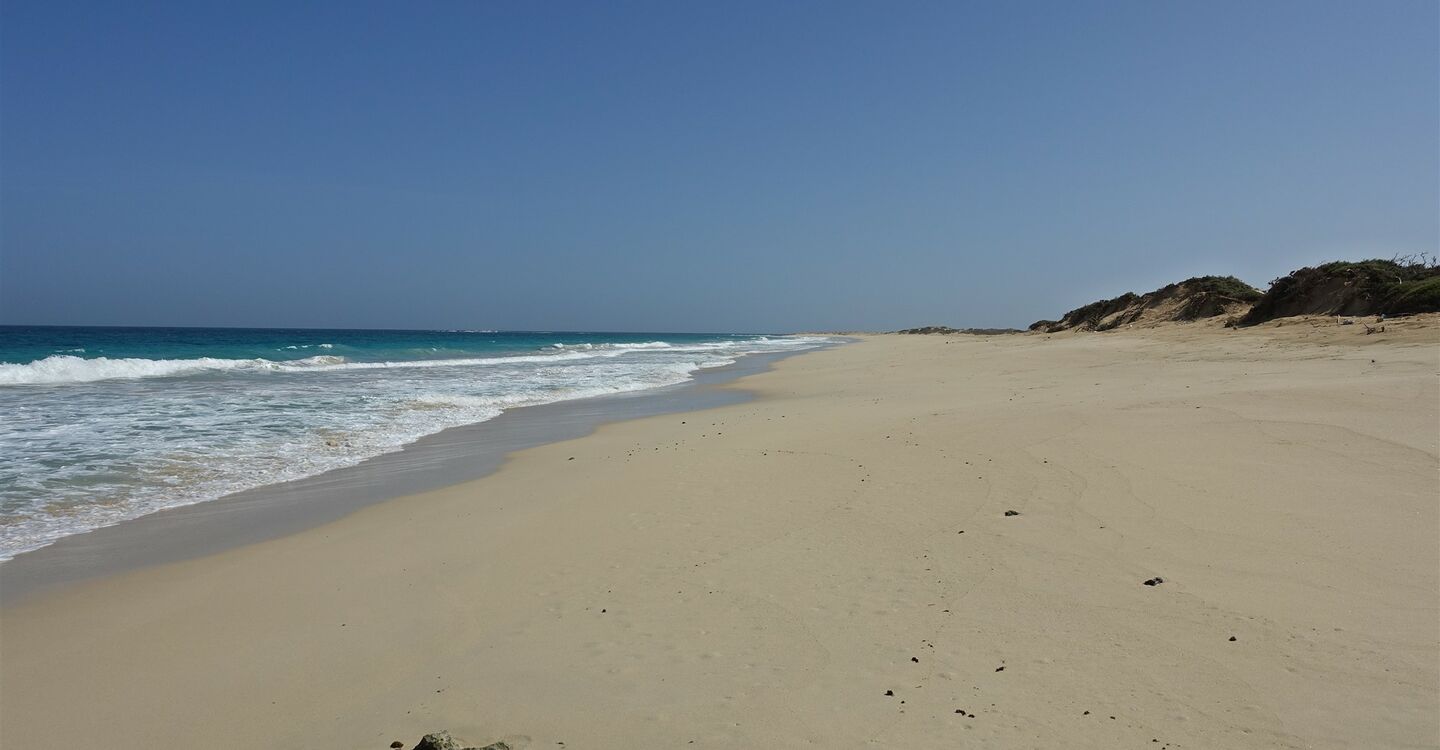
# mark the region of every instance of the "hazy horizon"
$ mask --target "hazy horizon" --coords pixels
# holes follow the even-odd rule
[[[660,4],[512,6],[471,4],[306,6],[108,6],[58,2],[0,7],[0,324],[630,331],[890,330],[923,325],[1021,328],[1086,303],[1199,275],[1233,275],[1262,289],[1276,276],[1324,261],[1435,252],[1440,245],[1440,8],[1431,2],[1156,5],[1130,2],[999,4],[744,3],[713,7]]]

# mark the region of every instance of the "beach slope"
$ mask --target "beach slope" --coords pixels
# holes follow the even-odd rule
[[[319,528],[203,558],[114,575],[23,600],[0,612],[0,743],[7,747],[378,747],[443,727],[477,745],[503,738],[516,747],[1053,747],[1396,748],[1440,745],[1440,337],[1432,319],[1370,335],[1323,320],[1235,331],[1194,323],[1134,332],[1011,336],[881,336],[787,360],[738,384],[760,396],[738,406],[610,424],[586,438],[526,450],[482,480],[375,505]]]

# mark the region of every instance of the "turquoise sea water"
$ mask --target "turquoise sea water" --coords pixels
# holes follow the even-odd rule
[[[142,328],[0,327],[0,561],[68,535],[164,509],[350,465],[449,427],[484,421],[514,407],[682,384],[700,369],[728,364],[744,354],[798,350],[822,345],[824,338],[728,334]]]

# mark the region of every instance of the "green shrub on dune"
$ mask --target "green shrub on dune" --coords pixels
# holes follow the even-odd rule
[[[1189,279],[1179,284],[1191,288],[1198,292],[1206,292],[1246,302],[1254,302],[1263,296],[1262,292],[1233,276],[1203,276]]]
[[[1242,324],[1254,324],[1277,318],[1301,315],[1342,315],[1403,314],[1440,311],[1440,265],[1426,255],[1388,260],[1338,261],[1300,269],[1273,281],[1269,289],[1242,320]]]
[[[1391,314],[1407,314],[1440,311],[1440,273],[1423,280],[1399,282],[1391,287],[1391,293],[1384,304],[1384,312]]]

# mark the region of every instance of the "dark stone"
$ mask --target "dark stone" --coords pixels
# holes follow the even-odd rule
[[[1017,516],[1021,514],[1017,511],[1011,510],[1007,510],[1004,512],[1004,516]]]
[[[1230,636],[1228,640],[1231,642],[1234,642],[1238,639],[1234,636]]]
[[[1163,578],[1157,576],[1153,578],[1143,581],[1143,585],[1150,586],[1156,586],[1164,582]]]
[[[918,657],[912,657],[911,660],[912,662],[916,663],[920,662],[919,661]]]
[[[403,748],[404,744],[401,740],[397,740],[390,743],[390,748]]]
[[[884,694],[885,696],[889,697],[893,697],[894,695],[893,690],[886,690]]]
[[[1005,670],[1005,666],[1001,665],[1003,666],[996,667],[995,672],[1001,672]]]
[[[442,731],[431,733],[423,736],[413,750],[463,750],[460,744],[452,737],[448,731]]]

